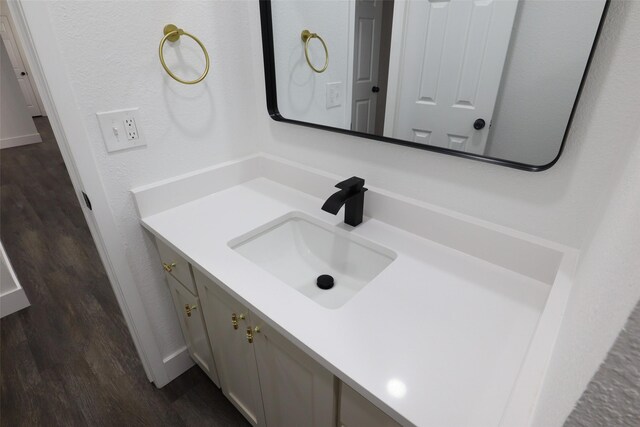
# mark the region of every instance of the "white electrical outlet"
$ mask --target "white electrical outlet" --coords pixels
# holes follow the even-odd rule
[[[127,139],[130,141],[138,140],[139,138],[135,121],[136,120],[132,117],[124,119],[125,132],[126,130]]]
[[[139,128],[138,107],[132,109],[118,110],[106,112],[100,112],[96,114],[101,128],[106,147],[108,152],[112,152],[147,145]]]
[[[326,109],[337,107],[342,104],[342,82],[334,82],[326,84]]]

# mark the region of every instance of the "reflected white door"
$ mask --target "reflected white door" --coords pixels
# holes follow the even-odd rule
[[[4,43],[17,78],[20,87],[25,99],[29,113],[33,116],[40,116],[42,113],[38,105],[33,85],[28,75],[19,51],[17,45],[15,37],[9,24],[8,17],[4,15],[0,15],[0,35]]]
[[[374,133],[378,90],[374,89],[378,84],[379,55],[380,47],[382,12],[383,5],[381,0],[355,0],[355,38],[352,110],[351,129],[359,132]]]
[[[396,97],[390,101],[395,109],[391,129],[385,129],[385,134],[391,133],[394,138],[479,154],[484,153],[490,125],[511,35],[517,4],[517,0],[451,0],[447,1],[406,1],[403,29],[394,28],[392,49],[401,49],[399,67],[395,76],[397,87]],[[399,21],[394,18],[394,25]]]

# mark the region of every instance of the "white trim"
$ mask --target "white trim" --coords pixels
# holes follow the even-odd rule
[[[11,290],[4,292],[0,295],[0,317],[6,316],[28,307],[30,304],[23,289],[20,284],[2,244],[0,242],[0,270],[2,270],[2,279],[5,289],[8,285],[3,281],[8,280],[11,285]]]
[[[19,287],[8,292],[4,293],[0,295],[0,317],[4,317],[8,315],[12,314],[29,306],[31,306],[22,287]]]
[[[405,23],[407,11],[407,0],[394,0],[394,6],[392,26],[391,47],[389,62],[387,89],[387,94],[385,110],[385,118],[383,132],[384,137],[393,137],[395,125],[397,109],[397,98],[401,92],[401,82],[400,78],[401,72],[401,64],[404,54]]]
[[[195,365],[195,363],[189,354],[188,350],[186,346],[185,346],[170,354],[169,356],[165,357],[163,361],[165,369],[169,378],[175,378],[177,377]]]
[[[31,134],[13,137],[2,139],[0,139],[0,149],[16,147],[26,145],[43,142],[39,133],[34,133],[36,134]]]
[[[148,377],[158,387],[164,386],[169,380],[161,354],[126,257],[126,251],[110,207],[91,147],[86,143],[89,139],[82,116],[78,110],[71,87],[50,20],[48,9],[39,2],[9,0],[8,5],[15,23],[15,29],[23,43],[26,59],[32,70],[32,76],[41,96],[62,155],[98,251]],[[89,195],[94,211],[87,210],[82,198],[82,190]]]

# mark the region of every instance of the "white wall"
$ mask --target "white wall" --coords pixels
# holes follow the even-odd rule
[[[24,97],[21,91],[7,52],[3,42],[0,42],[0,148],[7,148],[41,141],[40,136],[28,111]]]
[[[551,366],[537,414],[536,425],[542,427],[552,425],[566,418],[575,401],[576,396],[580,396],[591,378],[587,373],[595,373],[626,321],[631,311],[630,307],[640,300],[640,236],[636,228],[640,215],[640,138],[636,138],[635,149],[621,167],[622,172],[609,201],[603,217],[584,250],[576,281],[558,340],[555,358]]]
[[[350,33],[353,29],[353,14],[348,0],[332,0],[329,5],[324,1],[305,1],[277,0],[272,3],[272,12],[276,69],[276,83],[278,94],[278,107],[282,117],[340,128],[350,128],[351,114],[350,96],[351,64],[350,55],[353,43]],[[300,36],[303,29],[307,29],[321,36],[326,42],[329,53],[329,66],[325,72],[319,73],[312,71],[306,62],[303,43]],[[342,82],[342,105],[326,109],[326,83]],[[310,57],[317,68],[324,66],[325,54],[321,44],[318,40],[313,40],[309,43]]]
[[[260,150],[345,176],[358,174],[374,185],[575,247],[602,247],[592,231],[601,219],[637,237],[637,217],[629,205],[618,219],[603,213],[612,193],[626,187],[622,197],[640,198],[639,192],[617,173],[626,167],[640,169],[634,146],[640,135],[638,119],[640,112],[640,2],[612,2],[607,22],[563,156],[555,166],[546,172],[529,173],[379,142],[275,122],[267,117],[257,1],[235,1],[141,2],[95,2],[47,2],[73,88],[73,96],[83,114],[93,149],[135,277],[165,357],[183,344],[153,246],[139,227],[128,189]],[[567,342],[559,348],[553,362],[554,371],[571,373],[548,383],[541,408],[557,426],[577,398],[580,381],[586,382],[612,341],[600,333],[591,338],[588,330],[580,326],[600,322],[598,331],[608,331],[613,337],[635,303],[636,291],[628,282],[636,271],[631,263],[614,264],[617,253],[623,261],[640,257],[635,246],[627,244],[610,248],[613,252],[600,268],[587,260],[583,263],[563,334]],[[212,55],[212,71],[205,84],[187,87],[167,79],[155,56],[163,25],[172,21],[201,37]],[[149,145],[146,149],[106,154],[94,112],[129,106],[141,106],[142,123]],[[615,310],[609,300],[596,310],[592,296],[604,292],[616,285]],[[572,364],[573,350],[566,346],[578,343],[585,349],[585,362]],[[599,275],[587,281],[588,267],[597,269]],[[568,334],[575,334],[574,341],[567,340]],[[621,278],[622,284],[609,282]]]
[[[167,357],[182,346],[183,342],[176,316],[153,243],[139,225],[129,190],[134,187],[254,152],[256,148],[256,141],[251,126],[247,126],[257,114],[253,91],[252,68],[256,66],[248,52],[249,16],[247,2],[176,1],[84,2],[61,1],[42,3],[48,7],[73,91],[68,95],[74,97],[83,116],[89,139],[121,236],[125,244],[130,267],[143,299],[163,357]],[[166,23],[174,23],[199,37],[209,50],[212,64],[210,74],[201,84],[190,86],[180,84],[170,79],[159,63],[157,49]],[[107,154],[95,113],[125,107],[140,107],[140,126],[145,134],[149,147]],[[176,66],[174,47],[165,47],[171,67],[188,78],[200,72],[203,62],[200,51],[189,41],[180,41],[180,50],[188,67]]]
[[[511,160],[532,165],[544,165],[550,163],[558,153],[566,127],[604,7],[604,0],[547,1],[525,0],[520,2],[514,25],[510,46],[502,78],[502,82],[492,121],[492,125],[485,154],[491,157]]]

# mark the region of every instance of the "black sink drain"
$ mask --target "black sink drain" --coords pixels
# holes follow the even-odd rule
[[[318,276],[317,281],[316,283],[319,288],[325,290],[331,289],[334,285],[334,278],[330,275],[325,274]]]

